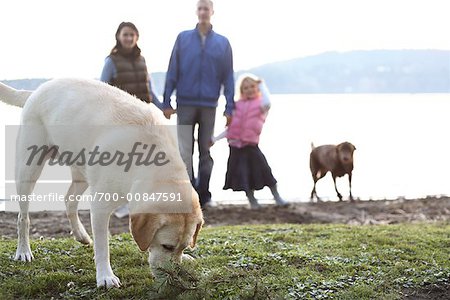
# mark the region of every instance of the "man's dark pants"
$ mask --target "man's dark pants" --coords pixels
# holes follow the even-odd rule
[[[177,125],[191,125],[189,126],[178,126],[178,138],[180,153],[185,164],[191,181],[200,197],[200,203],[203,208],[206,203],[211,202],[211,194],[209,190],[209,184],[213,166],[213,160],[210,154],[210,144],[214,129],[215,118],[216,112],[216,108],[192,106],[177,106]],[[194,178],[193,163],[194,141],[194,132],[196,123],[198,126],[198,138],[199,160],[197,179]]]

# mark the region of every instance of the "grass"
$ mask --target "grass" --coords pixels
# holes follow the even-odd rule
[[[83,246],[70,238],[32,240],[32,249],[36,259],[31,263],[14,262],[11,257],[15,251],[16,240],[0,239],[0,299],[34,298],[77,299],[83,298],[96,299],[205,299],[403,299],[406,293],[414,294],[424,290],[450,290],[450,224],[409,224],[381,226],[309,225],[285,225],[237,226],[208,228],[202,230],[196,250],[187,252],[198,259],[193,262],[186,262],[181,266],[166,266],[161,270],[168,275],[163,279],[156,281],[151,277],[146,254],[139,252],[129,234],[113,236],[110,243],[112,268],[124,285],[119,289],[97,289],[92,247]]]

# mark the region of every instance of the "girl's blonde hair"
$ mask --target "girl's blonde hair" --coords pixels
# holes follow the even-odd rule
[[[242,98],[242,86],[245,81],[250,81],[255,83],[259,85],[262,81],[260,78],[255,75],[251,73],[244,73],[239,76],[236,82],[235,90],[235,94],[236,94],[238,100]]]

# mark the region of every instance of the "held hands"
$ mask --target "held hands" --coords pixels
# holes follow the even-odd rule
[[[226,118],[226,122],[225,127],[227,127],[231,124],[232,118],[232,116],[230,115],[224,114],[224,115]]]
[[[211,136],[209,144],[209,147],[211,147],[219,140],[226,137],[227,133],[227,129],[226,128],[223,132],[216,136]],[[225,127],[227,127],[231,124],[232,120],[232,116],[230,115],[224,114],[224,115],[226,118],[226,123]]]
[[[163,112],[164,116],[168,119],[170,119],[172,114],[175,114],[176,112],[176,110],[172,108],[166,108],[168,109],[164,109]]]

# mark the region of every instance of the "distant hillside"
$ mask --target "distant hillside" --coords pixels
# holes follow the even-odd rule
[[[450,92],[450,51],[426,50],[374,50],[372,51],[332,52],[280,62],[268,64],[248,70],[264,78],[273,93],[446,93]]]
[[[284,94],[293,93],[450,93],[450,51],[432,50],[372,50],[370,51],[332,52],[263,65],[252,69],[238,71],[236,75],[246,72],[251,72],[265,79],[272,93]],[[23,89],[34,89],[47,79],[25,79],[23,80],[11,80],[3,82],[16,88]],[[160,95],[164,86],[165,72],[151,73],[155,92]]]
[[[3,83],[16,89],[29,90],[34,90],[40,85],[45,82],[49,80],[50,79],[38,78],[36,79],[26,79],[10,80],[6,80],[0,81]]]

